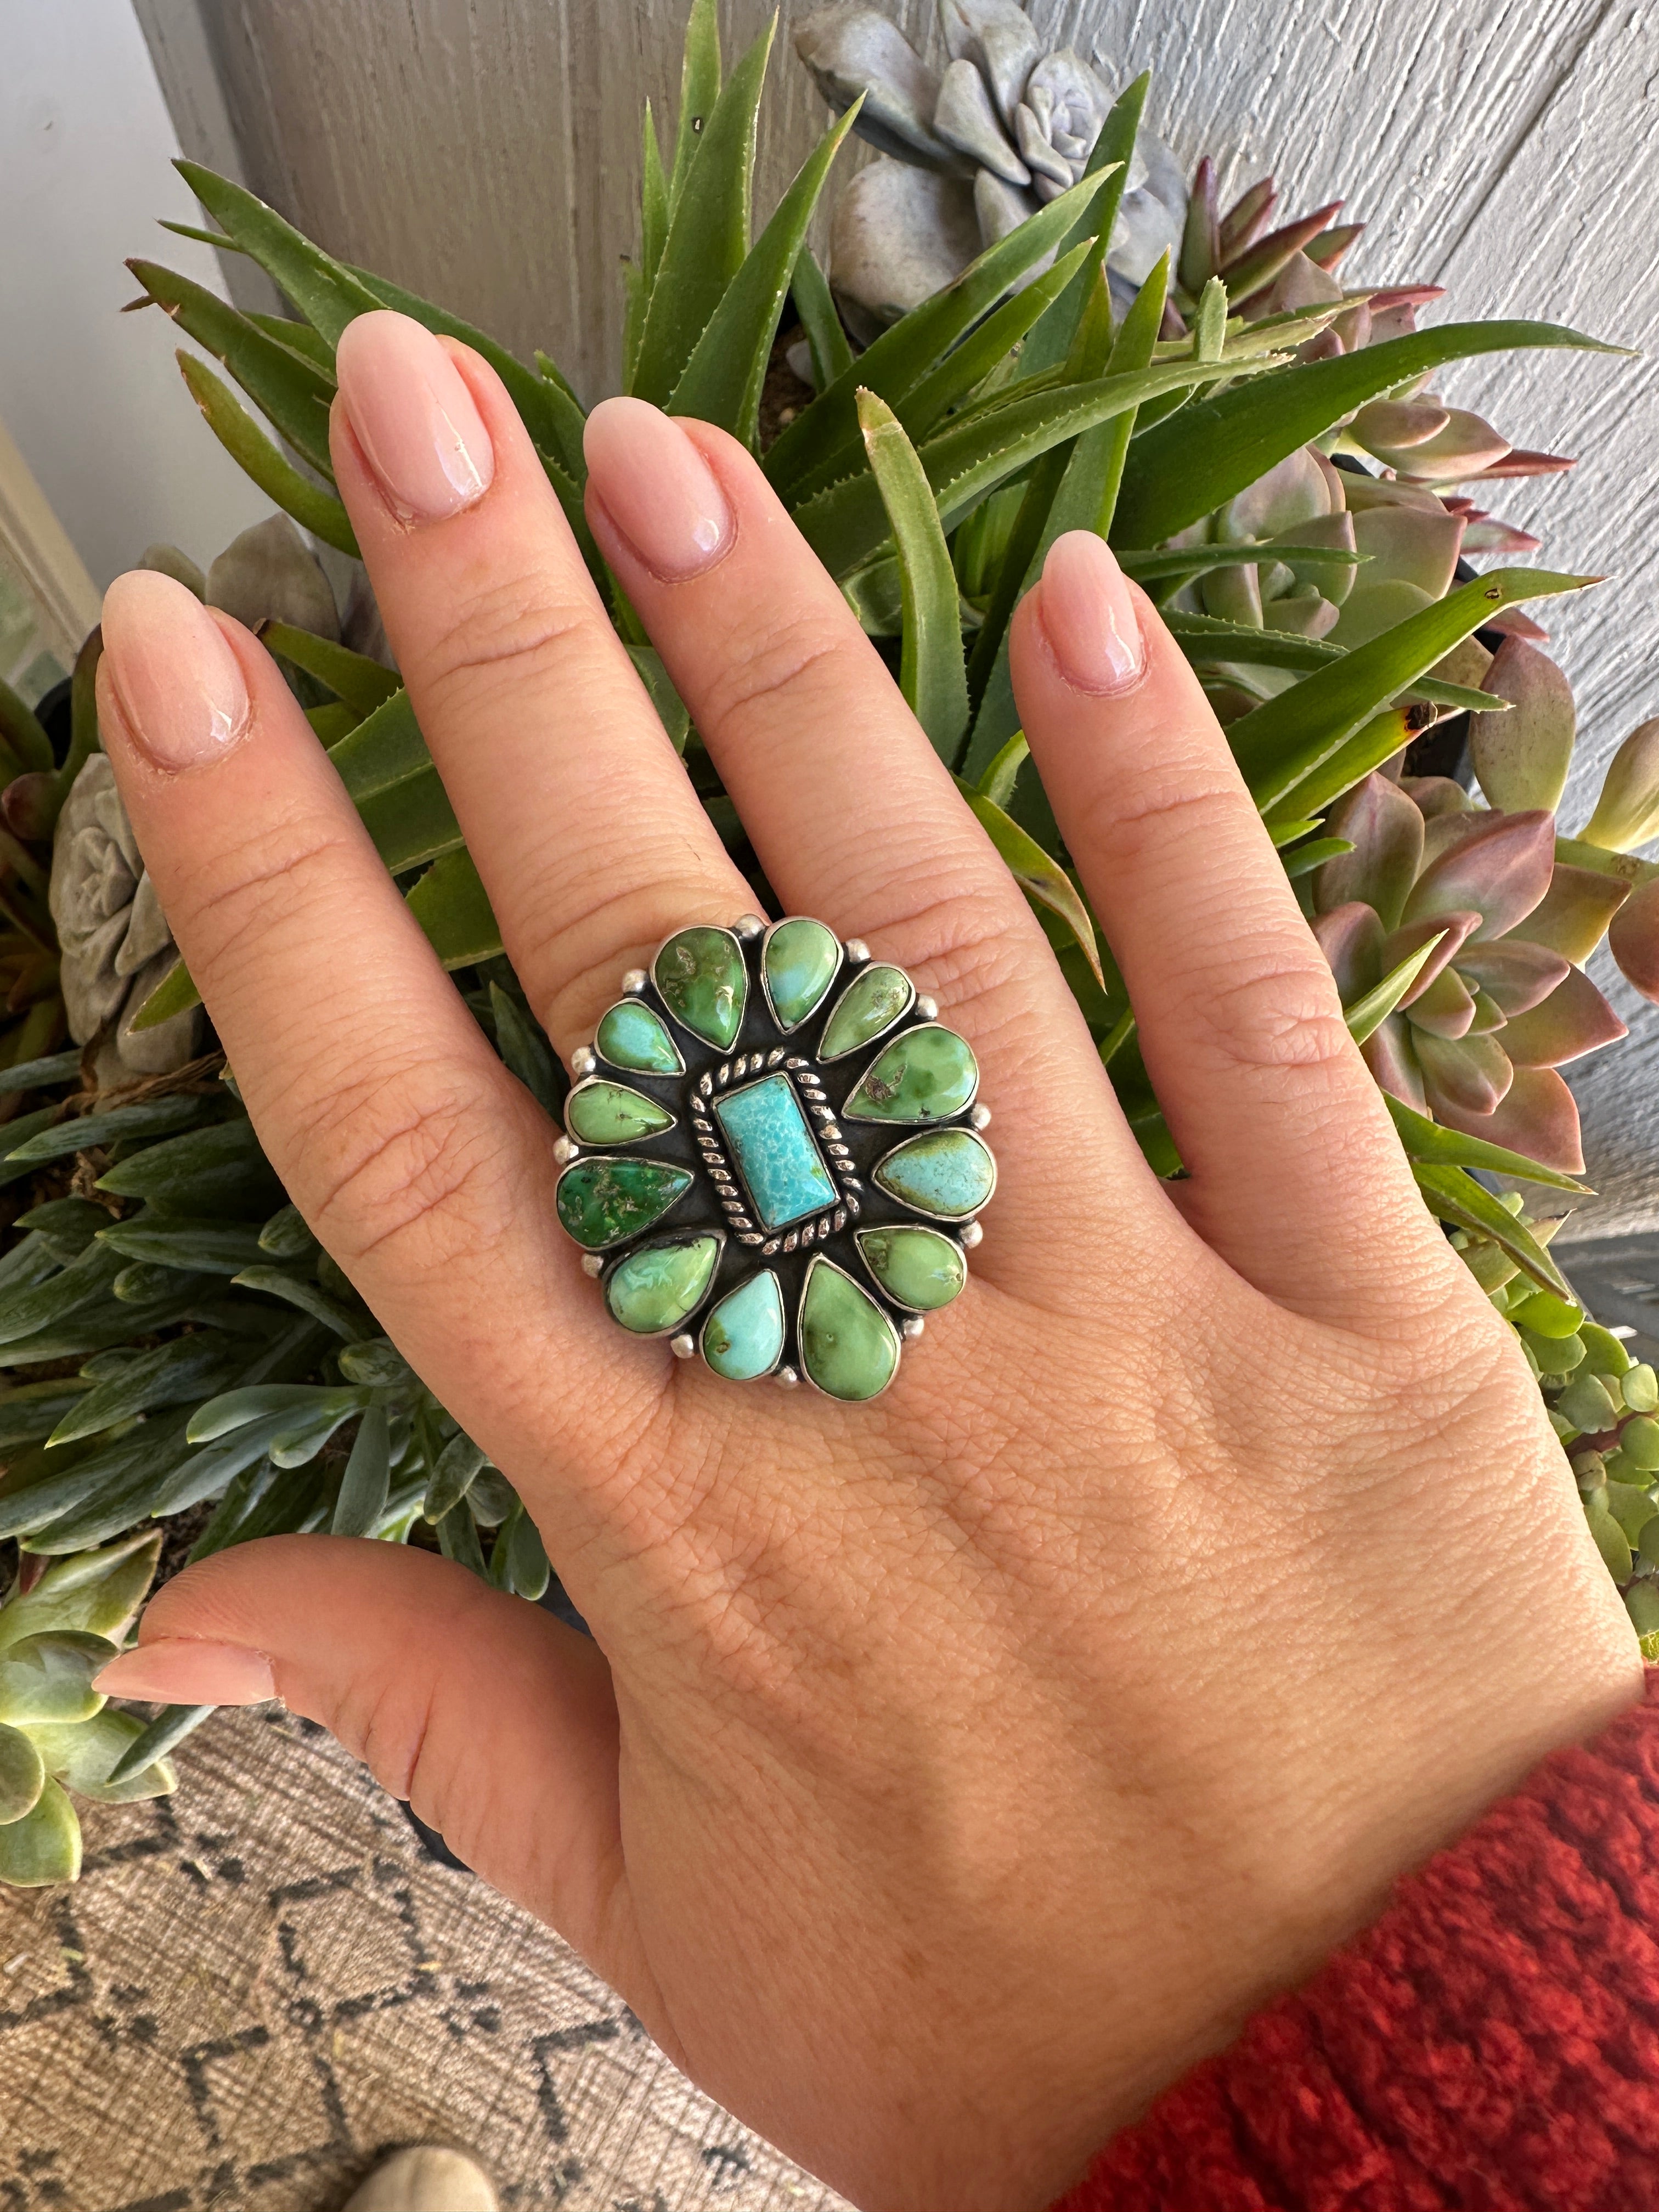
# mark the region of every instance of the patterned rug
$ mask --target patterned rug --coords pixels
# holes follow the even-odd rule
[[[396,1805],[321,1730],[276,1711],[222,1713],[178,1753],[181,1785],[174,1800],[125,1808],[86,1808],[87,1869],[77,1887],[0,1894],[0,2209],[21,2212],[333,2212],[380,2151],[410,2140],[444,2140],[475,2152],[493,2171],[505,2206],[599,2212],[843,2212],[842,2202],[691,2089],[622,2004],[556,1937],[472,1877],[433,1863]]]

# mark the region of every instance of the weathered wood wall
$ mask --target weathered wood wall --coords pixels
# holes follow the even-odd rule
[[[1651,351],[1659,341],[1659,229],[1651,218],[1659,173],[1659,16],[1628,0],[1283,0],[1268,10],[1228,0],[1033,0],[1039,25],[1095,58],[1115,84],[1146,65],[1156,72],[1151,115],[1187,163],[1210,150],[1236,185],[1271,167],[1306,206],[1340,194],[1371,227],[1350,266],[1360,276],[1444,283],[1449,313],[1548,316]],[[437,296],[520,349],[546,345],[591,398],[614,381],[622,309],[617,262],[635,245],[639,103],[647,94],[672,122],[684,0],[138,0],[182,133],[212,131],[182,112],[157,32],[202,24],[247,180],[333,250]],[[1583,455],[1575,477],[1518,486],[1498,505],[1546,538],[1544,560],[1614,579],[1559,617],[1558,633],[1578,692],[1586,739],[1569,819],[1599,779],[1598,764],[1638,718],[1658,710],[1659,418],[1653,364],[1554,355],[1471,364],[1447,379],[1459,400],[1490,411],[1516,441]],[[1638,1112],[1659,1070],[1659,1021],[1648,1011],[1641,1039],[1592,1065],[1583,1083],[1605,1178],[1632,1194],[1653,1176],[1659,1117]],[[823,125],[823,107],[788,46],[785,24],[763,123],[758,188],[767,207]],[[755,35],[770,14],[766,0],[721,0],[728,51]],[[932,0],[888,0],[889,10],[923,42],[932,38]]]

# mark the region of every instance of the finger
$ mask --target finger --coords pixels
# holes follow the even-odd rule
[[[185,960],[210,1009],[262,1142],[294,1201],[417,1370],[501,1465],[521,1468],[545,1463],[545,1346],[556,1340],[564,1379],[605,1377],[606,1393],[653,1388],[643,1368],[629,1381],[602,1349],[603,1319],[552,1250],[553,1133],[527,1093],[506,1071],[434,957],[274,663],[236,623],[210,612],[171,579],[144,572],[118,578],[106,599],[100,725],[138,842]],[[581,1449],[574,1427],[592,1391],[570,1389],[553,1433]]]
[[[910,970],[973,1044],[997,1118],[1000,1218],[1010,1234],[987,1246],[987,1271],[1010,1288],[1017,1265],[1053,1275],[1039,1250],[1047,1236],[1066,1238],[1152,1198],[1138,1148],[1115,1111],[1085,1024],[1038,923],[830,579],[744,448],[720,431],[624,398],[602,404],[587,422],[588,514],[597,538],[663,655],[786,910],[816,914]],[[701,544],[684,527],[689,513],[717,518]],[[1093,1189],[1076,1175],[1080,1149],[1098,1174]],[[671,480],[688,488],[672,500],[660,495]]]
[[[489,1588],[459,1565],[405,1547],[312,1536],[270,1538],[223,1551],[167,1583],[143,1613],[137,1648],[112,1660],[98,1680],[106,1695],[181,1704],[244,1705],[277,1696],[292,1711],[324,1725],[395,1796],[406,1800],[475,1872],[554,1924],[605,1972],[619,1964],[606,1894],[618,1849],[617,1716],[607,1663],[592,1641],[520,1599]]]
[[[751,893],[720,843],[604,608],[529,435],[494,371],[465,348],[440,341],[408,318],[385,311],[354,319],[341,338],[331,445],[339,483],[415,711],[496,914],[512,963],[558,1049],[567,1054],[616,996],[623,971],[649,961],[664,938],[688,922],[729,923],[754,904]]]
[[[1202,690],[1147,599],[1127,581],[1102,539],[1082,531],[1058,539],[1012,627],[1012,670],[1029,740],[1061,829],[1127,981],[1146,1066],[1193,1184],[1182,1209],[1224,1256],[1260,1287],[1292,1304],[1310,1297],[1325,1307],[1335,1283],[1363,1305],[1398,1295],[1384,1258],[1390,1225],[1419,1254],[1430,1231],[1381,1098],[1346,1027],[1336,988]]]

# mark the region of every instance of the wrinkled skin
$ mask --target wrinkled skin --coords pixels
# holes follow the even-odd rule
[[[1112,2130],[1377,1911],[1389,1887],[1558,1745],[1589,1735],[1638,1693],[1639,1659],[1517,1348],[1423,1210],[1316,948],[1203,697],[1145,599],[1120,599],[1145,638],[1141,672],[1074,683],[1081,565],[1065,539],[1017,620],[1013,665],[1025,727],[1065,834],[1133,992],[1146,1054],[1191,1179],[1165,1186],[1147,1170],[1042,933],[843,605],[744,453],[720,433],[612,401],[589,424],[592,528],[703,732],[781,898],[908,966],[978,1054],[1002,1176],[969,1283],[871,1407],[729,1383],[613,1329],[553,1219],[554,1135],[437,969],[295,705],[251,637],[216,616],[252,702],[246,728],[211,763],[167,772],[151,757],[191,706],[187,640],[149,689],[125,675],[164,583],[110,594],[104,727],[139,838],[265,1145],[303,1212],[419,1372],[525,1495],[593,1643],[431,1554],[321,1537],[274,1540],[220,1555],[170,1584],[106,1681],[283,1699],[329,1726],[489,1879],[562,1931],[708,2091],[873,2212],[1027,2212],[1057,2193]],[[363,456],[373,335],[342,345],[337,468],[401,668],[532,1002],[565,1054],[669,931],[752,905],[655,721],[506,395],[485,364],[446,341],[495,448],[489,488],[435,522],[394,512]],[[729,509],[724,538],[665,560],[668,444],[703,457]]]

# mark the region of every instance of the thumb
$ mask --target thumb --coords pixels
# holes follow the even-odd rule
[[[95,1686],[107,1695],[181,1704],[247,1705],[277,1697],[294,1712],[322,1723],[486,1880],[553,1924],[599,1966],[618,1932],[611,1919],[619,1856],[617,1715],[607,1662],[593,1642],[523,1600],[489,1588],[462,1566],[430,1553],[380,1542],[311,1534],[270,1537],[216,1553],[165,1585],[143,1614],[137,1646],[107,1663]]]

